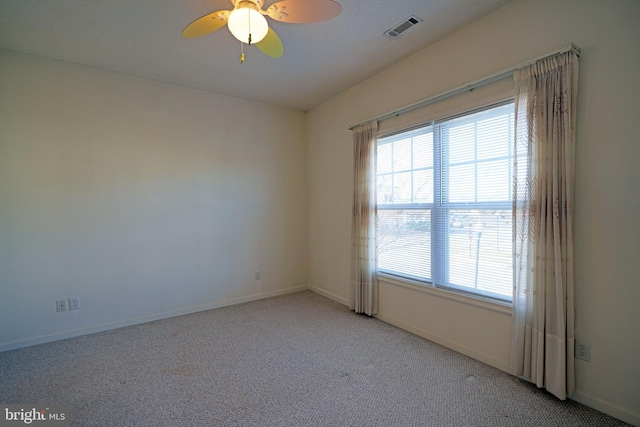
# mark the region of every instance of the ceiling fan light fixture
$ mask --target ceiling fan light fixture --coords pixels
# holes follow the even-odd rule
[[[243,44],[253,44],[266,55],[272,58],[280,58],[284,52],[283,44],[276,32],[268,26],[266,16],[276,21],[288,23],[305,23],[318,22],[330,19],[340,14],[342,10],[342,6],[334,0],[277,0],[264,10],[265,0],[230,0],[234,7],[230,10],[219,10],[205,15],[195,20],[185,27],[182,33],[184,38],[191,39],[207,35],[227,26],[234,37],[241,41],[241,64],[244,58]]]
[[[248,2],[243,2],[237,9],[233,10],[229,16],[228,21],[228,28],[235,38],[243,43],[250,44],[254,44],[260,42],[267,35],[269,28],[266,18],[259,12],[255,8],[255,4]],[[251,39],[248,38],[251,34]]]

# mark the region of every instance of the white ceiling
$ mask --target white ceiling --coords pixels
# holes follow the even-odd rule
[[[228,95],[306,110],[322,102],[453,32],[510,2],[510,0],[338,0],[344,9],[339,16],[328,21],[310,24],[290,24],[269,20],[269,24],[280,37],[284,46],[284,57],[274,59],[266,56],[253,46],[245,47],[246,62],[239,64],[240,44],[225,28],[199,39],[183,40],[181,33],[184,27],[197,18],[214,11],[233,8],[228,0],[3,0],[0,4],[0,48],[46,57],[82,65]],[[394,27],[412,14],[425,20],[393,40],[385,36],[383,32]],[[267,0],[265,8],[277,0]]]

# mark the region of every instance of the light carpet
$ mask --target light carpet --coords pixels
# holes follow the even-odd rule
[[[484,364],[375,319],[353,313],[343,306],[309,291],[287,295],[118,329],[0,353],[0,403],[62,404],[70,407],[69,417],[72,426],[619,426],[627,424],[573,401],[561,401],[530,384]]]

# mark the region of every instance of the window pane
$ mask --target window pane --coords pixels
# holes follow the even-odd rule
[[[499,157],[504,157],[509,155],[509,134],[510,130],[508,113],[500,116],[478,122],[477,129],[477,155],[478,159],[485,159]]]
[[[487,162],[478,164],[478,201],[506,201],[510,199],[511,181],[509,174],[509,160]]]
[[[445,194],[448,190],[449,197],[448,198],[450,202],[474,202],[475,200],[476,189],[475,166],[474,164],[467,164],[469,165],[453,166],[449,168],[449,183],[448,188],[444,188]]]
[[[413,142],[413,168],[416,169],[429,167],[433,167],[433,132],[429,132],[424,134],[414,137]]]
[[[449,284],[486,293],[496,294],[510,301],[512,293],[512,267],[511,210],[452,210],[449,214],[448,242],[449,246]]]
[[[433,177],[433,169],[423,170],[413,172],[413,203],[433,203],[433,192],[434,188]]]
[[[392,143],[387,143],[385,144],[379,144],[377,148],[377,174],[388,173],[392,172]]]
[[[411,172],[405,172],[401,173],[394,174],[394,184],[393,203],[411,203],[412,189],[412,185],[411,180],[412,176]]]
[[[378,210],[378,265],[380,270],[426,279],[431,277],[430,210]]]
[[[410,170],[411,168],[411,163],[412,159],[411,154],[411,138],[406,138],[401,140],[395,141],[393,144],[393,168],[394,172]]]
[[[452,127],[444,127],[448,132],[448,137],[446,141],[448,145],[449,163],[455,163],[464,162],[474,160],[475,156],[475,134],[474,132],[475,126],[474,122],[469,124]]]

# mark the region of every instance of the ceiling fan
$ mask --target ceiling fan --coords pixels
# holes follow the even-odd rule
[[[269,57],[277,58],[283,55],[284,49],[280,38],[268,25],[265,15],[275,20],[288,23],[311,23],[330,19],[340,14],[343,6],[332,0],[282,0],[271,5],[263,11],[265,0],[230,0],[234,7],[230,10],[221,10],[206,15],[194,21],[185,28],[182,33],[184,38],[197,38],[211,33],[221,28],[226,24],[231,32],[241,43],[241,63],[244,62],[243,44],[254,45]]]

